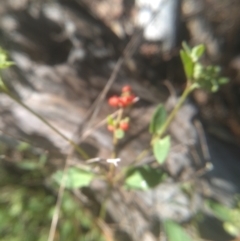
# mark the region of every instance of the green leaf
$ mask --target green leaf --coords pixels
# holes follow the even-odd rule
[[[181,50],[180,53],[181,58],[183,65],[186,76],[188,79],[192,79],[193,75],[193,70],[194,64],[191,58],[185,51]]]
[[[15,62],[5,61],[7,62],[0,63],[0,69],[4,69],[9,67],[15,64],[13,63]]]
[[[149,128],[149,132],[152,134],[158,134],[161,130],[162,127],[165,122],[167,117],[167,113],[163,105],[161,104],[159,104],[156,109],[152,117],[151,122]]]
[[[5,62],[6,62],[7,56],[6,52],[2,49],[0,47],[0,65]]]
[[[182,45],[185,52],[189,55],[190,55],[192,51],[188,44],[184,41],[183,41]]]
[[[199,59],[203,54],[205,50],[205,46],[202,44],[197,46],[196,46],[192,49],[191,54],[192,60],[195,62],[197,62]]]
[[[66,188],[71,189],[82,188],[80,187],[88,186],[94,177],[94,174],[89,171],[87,171],[82,169],[71,167],[73,168],[69,168],[66,174],[65,179],[65,183],[64,183]],[[58,172],[54,173],[52,177],[54,181],[56,181],[60,186],[61,184],[63,175],[63,171],[56,171]]]
[[[26,151],[30,149],[31,149],[31,145],[28,143],[24,142],[20,142],[17,147],[17,150],[21,152]]]
[[[135,170],[126,178],[125,183],[125,187],[129,189],[136,189],[147,190],[148,188],[147,182],[145,180],[141,174],[142,173],[138,170]]]
[[[2,79],[1,78],[0,76],[0,91],[7,92],[8,92],[8,89],[6,85]]]
[[[224,229],[231,235],[235,237],[239,236],[240,232],[240,228],[235,225],[231,223],[226,222],[226,223],[223,224]]]
[[[153,143],[153,152],[155,157],[159,164],[163,164],[166,159],[169,152],[171,143],[170,140],[170,136],[167,136],[162,139],[156,139]]]
[[[218,84],[213,84],[211,88],[211,92],[215,93],[216,92],[220,89],[219,88]]]
[[[7,60],[7,52],[0,48],[0,69],[8,68],[10,66],[14,64],[14,62],[8,61]]]
[[[206,204],[213,212],[215,216],[216,214],[216,218],[217,217],[221,220],[226,222],[230,222],[232,221],[231,210],[232,209],[227,208],[227,207],[220,204],[216,202],[211,200],[208,200],[207,199]]]
[[[113,119],[112,115],[108,115],[110,116],[107,116],[107,124],[110,125],[114,125],[114,117]]]
[[[204,68],[202,64],[199,63],[195,63],[194,67],[194,71],[193,76],[195,80],[200,80],[198,79],[202,78],[203,72],[204,72]]]
[[[180,225],[175,222],[168,220],[166,221],[164,221],[164,228],[166,235],[168,239],[168,241],[192,241],[192,240],[188,234],[186,232]]]
[[[130,169],[127,173],[125,181],[125,187],[129,189],[135,189],[146,190],[152,188],[156,186],[163,181],[166,176],[166,174],[162,171],[155,168],[153,168],[147,165],[139,167],[134,167]]]
[[[38,163],[36,163],[32,161],[26,161],[28,160],[21,162],[17,164],[18,167],[24,170],[36,170],[41,168],[42,166]]]
[[[118,139],[120,139],[124,138],[125,134],[125,132],[121,129],[116,129],[114,132],[115,137]]]
[[[229,82],[229,79],[225,77],[222,77],[218,79],[218,83],[221,85],[225,84]]]

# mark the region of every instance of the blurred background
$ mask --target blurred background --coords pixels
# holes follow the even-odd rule
[[[15,62],[14,66],[1,72],[2,77],[13,93],[68,137],[72,137],[78,128],[86,123],[85,117],[92,104],[106,84],[119,58],[125,56],[124,62],[107,96],[120,93],[121,87],[129,83],[140,100],[131,114],[134,124],[127,140],[121,143],[120,154],[124,165],[128,165],[131,161],[146,145],[149,140],[147,129],[149,117],[158,103],[163,102],[169,108],[175,104],[174,99],[183,91],[186,81],[179,55],[182,42],[186,41],[192,46],[203,43],[206,47],[206,54],[202,61],[206,64],[216,64],[221,66],[223,74],[231,80],[214,95],[198,89],[191,96],[170,128],[170,132],[178,148],[172,148],[166,167],[170,178],[158,188],[144,192],[114,192],[110,203],[106,222],[115,235],[115,240],[166,240],[161,227],[161,220],[172,219],[182,224],[189,231],[195,234],[194,240],[228,241],[235,239],[223,227],[223,223],[204,207],[205,197],[210,198],[227,207],[234,207],[236,193],[240,191],[240,17],[240,2],[236,0],[49,0],[0,0],[0,46],[7,51],[11,60]],[[57,170],[62,168],[68,151],[68,145],[52,131],[31,114],[7,97],[4,93],[0,94],[0,240],[13,241],[47,240],[59,186],[52,182],[51,175]],[[101,183],[79,191],[81,195],[65,191],[58,225],[54,240],[79,240],[84,241],[107,240],[107,227],[101,231],[96,223],[96,218],[103,193]],[[109,157],[111,150],[111,137],[105,128],[100,128],[81,143],[91,157]],[[188,179],[209,162],[215,167],[195,180],[186,188],[178,185],[181,181]],[[98,123],[111,111],[106,102],[93,122]],[[206,139],[205,148],[199,143],[202,136]],[[130,42],[130,47],[125,48]]]

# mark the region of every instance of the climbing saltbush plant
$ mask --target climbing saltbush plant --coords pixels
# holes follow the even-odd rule
[[[186,86],[183,92],[173,110],[168,114],[167,113],[163,105],[164,104],[159,104],[156,109],[151,119],[149,127],[149,131],[152,137],[150,145],[155,158],[157,162],[160,166],[163,165],[167,158],[168,154],[170,150],[171,143],[171,139],[167,132],[169,126],[174,118],[186,99],[192,91],[199,88],[204,89],[211,92],[216,92],[222,84],[228,83],[228,78],[224,77],[221,77],[220,67],[216,66],[204,66],[201,62],[201,58],[205,52],[205,48],[202,44],[195,47],[191,48],[184,42],[183,47],[180,53],[181,58],[186,77]],[[127,172],[126,183],[129,188],[146,189],[146,187],[152,188],[152,186],[146,185],[146,173],[144,176],[142,170],[138,167],[134,167],[136,168],[131,168],[131,172]],[[151,171],[151,167],[146,167],[148,170],[149,176],[151,176],[157,171],[153,168]],[[139,155],[141,158],[145,156],[146,151],[144,151]],[[163,179],[158,179],[160,183]],[[159,184],[155,182],[155,185]]]
[[[119,142],[131,128],[131,120],[127,113],[129,113],[139,99],[135,94],[131,86],[127,85],[123,87],[120,95],[111,96],[108,100],[108,104],[113,108],[115,112],[107,116],[104,124],[112,136],[112,143],[113,147],[112,154],[107,160],[100,157],[90,160],[86,152],[82,149],[73,141],[64,135],[33,110],[12,94],[0,77],[0,90],[33,114],[47,125],[73,147],[80,155],[84,159],[92,162],[105,161],[109,166],[104,169],[99,168],[100,172],[93,172],[90,165],[85,164],[85,167],[70,167],[65,172],[61,170],[54,173],[51,180],[55,183],[61,185],[63,180],[66,188],[70,190],[76,189],[88,186],[94,178],[102,178],[110,185],[106,185],[111,189],[117,184],[122,186],[127,189],[147,190],[156,186],[167,178],[167,174],[162,167],[166,161],[171,147],[171,138],[167,133],[169,126],[187,98],[194,90],[200,88],[211,92],[215,92],[224,84],[228,82],[227,78],[221,76],[221,71],[220,67],[211,65],[204,66],[201,59],[205,51],[204,45],[199,45],[192,48],[184,42],[180,54],[186,77],[186,82],[185,89],[172,110],[168,114],[165,109],[163,103],[159,104],[154,112],[149,124],[149,133],[151,140],[148,147],[137,156],[131,166],[117,170],[118,162],[121,161],[117,154],[117,149]],[[170,241],[192,240],[178,224],[169,220],[164,223],[165,232]],[[7,54],[4,50],[0,49],[0,69],[4,69],[9,67],[15,63],[7,60]],[[148,155],[153,155],[156,161],[155,165],[135,165]],[[230,220],[226,220],[225,226],[232,230],[232,233],[239,235],[239,224],[234,225]],[[104,206],[100,213],[101,219],[105,217]],[[236,211],[232,211],[230,216],[237,220],[234,215]],[[215,209],[219,210],[219,207],[215,205]],[[230,228],[229,223],[232,225]]]

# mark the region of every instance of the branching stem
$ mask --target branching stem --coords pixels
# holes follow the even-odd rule
[[[27,110],[36,117],[40,120],[57,134],[70,144],[85,160],[89,159],[89,157],[85,151],[80,147],[72,140],[67,137],[63,134],[56,128],[51,124],[44,118],[29,107],[20,100],[17,98],[7,90],[6,90],[3,92],[9,96],[9,97],[20,105],[25,109]]]

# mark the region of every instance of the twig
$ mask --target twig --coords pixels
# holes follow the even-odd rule
[[[57,134],[70,144],[84,159],[88,159],[89,158],[86,152],[80,147],[72,140],[67,137],[51,124],[44,118],[33,110],[28,106],[21,101],[8,91],[5,91],[5,95],[6,94],[12,99],[20,105],[25,109],[29,111],[29,112],[35,116],[51,129]]]
[[[64,168],[62,177],[60,186],[58,192],[57,200],[54,211],[53,216],[49,233],[48,240],[49,241],[53,241],[54,239],[55,234],[58,221],[59,217],[59,214],[61,206],[63,196],[65,188],[65,181],[67,174],[70,157],[72,153],[68,153],[70,154],[67,156]]]

